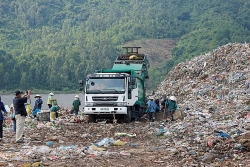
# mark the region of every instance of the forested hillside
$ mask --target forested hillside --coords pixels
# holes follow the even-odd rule
[[[185,61],[213,49],[230,42],[250,42],[250,1],[244,0],[229,0],[225,1],[221,0],[166,0],[158,2],[153,0],[138,1],[120,0],[1,0],[0,5],[0,74],[1,78],[0,87],[1,90],[23,89],[36,89],[64,91],[73,90],[77,90],[78,86],[78,80],[84,78],[87,73],[92,72],[96,69],[106,68],[110,68],[116,56],[122,53],[121,47],[129,42],[159,39],[166,41],[166,39],[178,41],[173,49],[170,58],[161,61],[161,63],[154,67],[154,61],[151,62],[149,89],[155,88],[177,62]],[[156,47],[152,44],[149,49]]]

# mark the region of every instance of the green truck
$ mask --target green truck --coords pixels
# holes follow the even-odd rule
[[[89,122],[96,122],[97,119],[103,119],[111,118],[115,119],[120,120],[127,123],[134,119],[139,119],[144,114],[146,106],[146,98],[145,81],[149,78],[148,73],[149,63],[146,55],[137,53],[140,47],[122,47],[126,49],[126,53],[121,55],[117,57],[113,65],[112,69],[104,70],[98,70],[92,74],[88,74],[86,78],[85,89],[85,103],[84,114],[89,115]],[[82,80],[79,83],[82,87],[84,84]]]

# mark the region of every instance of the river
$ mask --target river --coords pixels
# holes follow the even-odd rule
[[[56,94],[55,93],[54,98],[58,100],[57,101],[58,105],[63,107],[66,108],[71,108],[73,103],[74,97],[76,94]],[[0,95],[1,97],[1,101],[6,105],[10,106],[13,102],[14,95]],[[40,94],[42,97],[43,102],[42,109],[48,109],[47,101],[48,97],[48,94]],[[82,104],[80,108],[81,110],[84,106],[84,94],[78,94],[78,95],[81,101],[82,99]],[[31,105],[32,109],[34,107],[35,99],[36,98],[34,98],[36,94],[31,94]],[[29,103],[29,100],[28,101]]]

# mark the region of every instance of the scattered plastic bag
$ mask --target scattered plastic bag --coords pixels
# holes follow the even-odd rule
[[[118,140],[114,142],[114,145],[117,146],[123,146],[128,142],[124,142],[120,140]]]
[[[22,164],[21,167],[31,167],[31,164]]]
[[[103,139],[96,143],[93,144],[96,146],[102,146],[106,147],[111,146],[109,145],[114,143],[114,142],[113,138],[103,138]]]
[[[50,148],[47,146],[35,146],[33,149],[34,151],[45,154],[45,153],[49,153],[50,152]]]
[[[157,133],[156,136],[163,136],[164,134],[165,132],[166,134],[166,130],[162,128],[160,128]]]
[[[123,136],[136,137],[136,134],[135,133],[131,134],[123,133],[115,133],[115,136]]]
[[[221,132],[217,135],[220,137],[230,138],[230,135],[229,135],[225,133]]]
[[[40,162],[36,162],[31,165],[33,167],[39,167],[44,165]]]
[[[130,156],[132,154],[126,151],[121,151],[120,153],[121,155]]]
[[[92,145],[88,147],[87,146],[86,150],[91,152],[94,151],[104,151],[108,149],[104,147],[99,147],[95,145]]]
[[[54,143],[53,141],[50,141],[46,142],[46,145],[50,147],[51,147],[55,144]]]
[[[213,147],[213,138],[212,137],[208,137],[207,140],[208,145],[211,147]]]

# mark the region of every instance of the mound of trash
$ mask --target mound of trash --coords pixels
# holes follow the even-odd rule
[[[240,112],[250,105],[250,44],[248,43],[243,44],[239,43],[230,43],[218,48],[209,53],[196,57],[187,62],[179,63],[173,70],[168,73],[165,80],[160,83],[155,92],[156,96],[160,97],[163,95],[175,95],[178,100],[178,104],[184,109],[191,108],[189,109],[200,111],[206,109],[215,111],[218,110],[223,110],[227,113],[234,112]]]
[[[249,152],[250,120],[250,43],[243,44],[239,43],[230,43],[216,49],[209,53],[194,58],[187,62],[179,63],[167,76],[165,80],[161,82],[155,91],[155,97],[159,98],[165,95],[169,96],[173,95],[177,97],[177,102],[179,107],[179,111],[185,113],[185,117],[177,124],[171,125],[178,130],[178,134],[183,139],[179,140],[186,146],[198,147],[193,153],[196,163],[203,163],[214,162],[214,165],[219,163],[225,165],[242,165],[233,162],[238,159],[244,162],[249,162],[249,153],[242,152]]]

